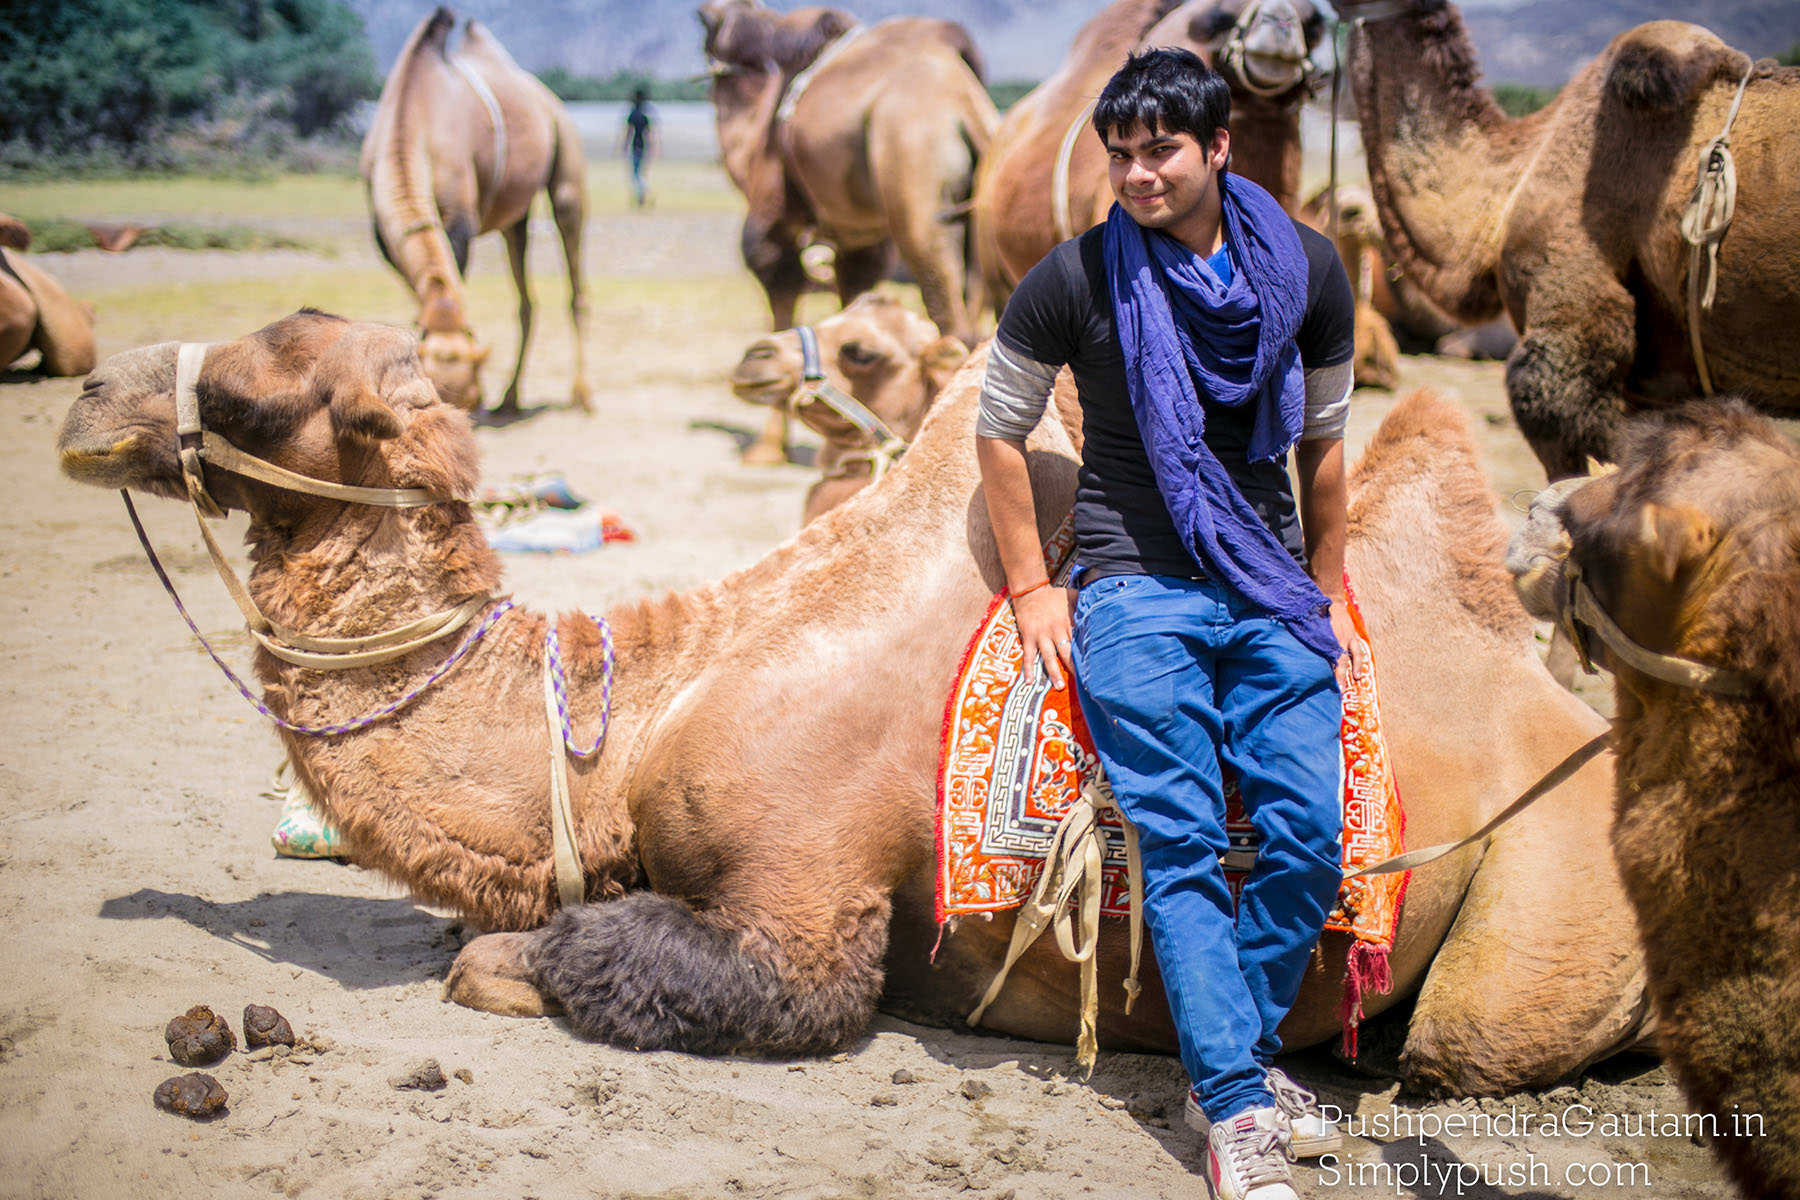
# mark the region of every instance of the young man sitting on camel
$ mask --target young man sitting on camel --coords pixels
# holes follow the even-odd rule
[[[1070,668],[1112,791],[1139,834],[1149,923],[1191,1087],[1188,1122],[1208,1131],[1208,1183],[1218,1200],[1292,1200],[1290,1159],[1333,1150],[1339,1137],[1308,1094],[1271,1065],[1278,1032],[1340,884],[1342,682],[1350,670],[1351,623],[1341,601],[1347,517],[1342,437],[1352,375],[1354,295],[1330,241],[1293,221],[1265,190],[1229,172],[1228,85],[1190,52],[1162,49],[1131,57],[1100,94],[1092,120],[1108,151],[1115,204],[1105,224],[1060,245],[1028,274],[1008,303],[989,354],[977,434],[984,489],[1028,662],[1059,686]],[[1078,385],[1085,436],[1074,514],[1078,561],[1074,588],[1057,588],[1046,578],[1024,446],[1065,363]],[[1262,845],[1235,912],[1219,858],[1228,848],[1221,766],[1232,770]],[[1298,496],[1287,475],[1287,451],[1297,445]]]

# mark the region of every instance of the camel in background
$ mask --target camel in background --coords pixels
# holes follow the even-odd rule
[[[364,864],[493,932],[465,946],[449,981],[453,999],[521,1015],[560,1005],[581,1035],[632,1048],[775,1055],[831,1053],[861,1036],[879,1000],[913,1017],[953,1025],[971,1010],[1007,951],[1012,919],[933,923],[934,800],[944,701],[968,641],[1004,580],[978,489],[973,432],[985,356],[974,353],[944,390],[907,454],[882,482],[829,511],[754,565],[700,588],[608,608],[609,643],[587,614],[548,616],[487,599],[489,630],[450,673],[382,722],[329,737],[281,732],[297,774]],[[397,510],[311,498],[210,470],[212,498],[250,515],[251,595],[268,617],[313,637],[362,634],[498,593],[501,568],[465,503],[479,472],[469,419],[437,401],[403,332],[306,311],[204,352],[197,379],[211,433],[247,440],[278,465],[345,483],[421,488],[444,502]],[[1352,477],[1349,560],[1383,677],[1384,727],[1415,843],[1463,837],[1605,722],[1548,678],[1498,557],[1505,537],[1464,420],[1448,404],[1421,395],[1392,412]],[[1632,1041],[1642,1016],[1641,967],[1604,841],[1611,763],[1601,759],[1496,835],[1413,874],[1392,957],[1393,994],[1371,998],[1371,1013],[1415,995],[1402,1070],[1418,1087],[1471,1095],[1549,1083]],[[71,406],[57,443],[64,472],[92,485],[183,496],[173,405],[178,347],[168,342],[108,358]],[[265,705],[286,722],[324,727],[373,709],[430,673],[450,651],[442,641],[383,665],[323,673],[256,652]],[[600,752],[568,761],[578,903],[558,911],[546,736],[546,633],[557,631],[576,739],[594,736],[603,684],[610,685],[610,731]],[[1065,1041],[1076,1026],[1077,972],[1047,940],[1028,953],[983,1024],[1013,1036]],[[1101,1044],[1167,1052],[1175,1046],[1160,987],[1150,978],[1131,1015],[1123,1011],[1127,940],[1117,926],[1101,943]],[[1337,1035],[1348,943],[1328,934],[1282,1034],[1296,1048]],[[1060,405],[1033,432],[1029,455],[1045,538],[1070,510],[1078,463]]]
[[[1400,349],[1387,317],[1376,309],[1372,300],[1376,281],[1383,273],[1380,229],[1371,198],[1359,188],[1342,186],[1337,189],[1335,244],[1352,286],[1355,299],[1355,345],[1353,361],[1355,386],[1392,391],[1398,382]],[[1322,234],[1333,235],[1330,188],[1320,190],[1299,209],[1298,219]]]
[[[42,375],[60,377],[85,375],[97,362],[92,304],[72,299],[58,282],[23,253],[30,244],[30,230],[21,220],[0,213],[0,370],[9,367],[35,348],[41,356],[34,369]]]
[[[914,438],[930,406],[970,351],[958,338],[939,334],[933,325],[884,292],[866,292],[840,312],[811,326],[823,379],[807,379],[800,331],[790,329],[759,339],[748,347],[731,377],[732,390],[740,399],[794,414],[823,441],[817,462],[822,475],[805,496],[802,521],[807,523],[879,479]],[[821,394],[826,387],[850,398],[891,434],[892,443],[860,425]]]
[[[559,100],[533,76],[519,68],[499,43],[475,20],[467,21],[458,53],[446,49],[456,16],[440,6],[412,32],[388,78],[361,152],[361,173],[368,189],[378,248],[405,280],[419,302],[420,354],[425,371],[447,403],[471,412],[483,405],[479,371],[489,353],[470,329],[463,280],[472,239],[491,230],[502,230],[518,302],[519,338],[517,359],[498,411],[516,412],[534,311],[525,266],[530,204],[539,191],[548,193],[569,275],[574,339],[574,406],[591,412],[584,357],[587,305],[581,277],[580,244],[586,205],[583,155],[577,131]]]
[[[975,231],[982,278],[998,312],[1026,272],[1059,243],[1103,221],[1112,203],[1104,149],[1091,126],[1091,104],[1130,51],[1165,46],[1188,48],[1222,72],[1231,84],[1232,170],[1268,189],[1291,212],[1297,210],[1300,173],[1299,112],[1310,86],[1309,54],[1322,35],[1325,20],[1309,0],[1116,0],[1081,27],[1060,69],[1009,109],[978,174],[975,196]]]
[[[895,250],[919,288],[927,313],[942,334],[974,343],[974,322],[984,303],[968,265],[967,218],[955,215],[971,195],[975,168],[1000,120],[982,82],[981,60],[965,30],[948,20],[896,17],[865,28],[840,9],[806,8],[784,15],[755,0],[711,0],[700,7],[721,151],[728,173],[749,203],[742,238],[744,259],[767,293],[774,329],[788,329],[807,279],[800,252],[810,243],[831,247],[839,302],[847,304],[886,275]],[[785,418],[778,410],[744,459],[752,463],[785,462]]]
[[[1708,1142],[1746,1198],[1800,1199],[1800,880],[1792,850],[1800,841],[1800,448],[1736,400],[1693,405],[1627,422],[1618,443],[1620,469],[1589,482],[1573,479],[1542,497],[1508,554],[1522,597],[1537,616],[1588,630],[1593,654],[1615,672],[1617,778],[1612,844],[1642,939],[1661,1048],[1688,1101],[1717,1124]]]
[[[1800,344],[1791,330],[1800,290],[1800,69],[1756,64],[1699,26],[1658,20],[1622,33],[1542,110],[1510,119],[1476,83],[1480,68],[1459,12],[1444,0],[1412,0],[1410,8],[1384,10],[1352,28],[1347,61],[1372,188],[1394,263],[1447,314],[1473,325],[1506,313],[1521,336],[1508,358],[1507,389],[1517,423],[1552,480],[1582,473],[1587,459],[1611,460],[1615,426],[1628,408],[1685,400],[1703,389],[1688,318],[1689,248],[1679,227],[1694,189],[1701,147],[1723,131],[1741,80],[1748,79],[1730,137],[1737,181],[1735,215],[1718,247],[1715,300],[1698,327],[1710,381],[1774,411],[1800,408]],[[1367,0],[1337,0],[1344,17],[1354,19]]]

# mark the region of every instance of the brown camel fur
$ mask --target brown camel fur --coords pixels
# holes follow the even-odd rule
[[[1687,320],[1688,248],[1678,226],[1694,187],[1701,146],[1720,133],[1749,59],[1698,26],[1660,20],[1623,32],[1545,108],[1523,118],[1509,119],[1476,83],[1480,71],[1459,12],[1444,0],[1414,0],[1410,11],[1354,28],[1347,59],[1372,186],[1394,261],[1448,314],[1471,325],[1506,313],[1522,336],[1508,358],[1507,389],[1518,425],[1552,479],[1582,473],[1587,458],[1611,459],[1614,427],[1627,407],[1686,399],[1700,389]],[[1800,296],[1800,70],[1763,62],[1754,68],[1730,137],[1737,181],[1735,216],[1719,249],[1716,304],[1700,323],[1713,384],[1776,410],[1800,407],[1800,347],[1790,329]],[[1339,6],[1353,18],[1356,2]]]
[[[861,1033],[879,999],[917,1018],[952,1024],[971,1010],[1006,950],[1011,920],[967,921],[948,931],[932,961],[934,783],[944,699],[967,641],[1003,579],[979,491],[973,427],[985,354],[973,354],[931,409],[911,450],[881,482],[832,509],[754,565],[709,585],[608,610],[616,657],[610,731],[602,753],[569,764],[587,904],[555,909],[542,674],[545,629],[559,629],[578,739],[594,736],[602,674],[600,633],[586,616],[510,612],[440,684],[381,724],[327,739],[282,734],[301,780],[367,865],[496,932],[469,944],[451,975],[452,998],[515,1014],[562,1006],[578,1033],[620,1045],[706,1053],[811,1054],[843,1048]],[[1350,559],[1383,672],[1388,737],[1417,844],[1463,835],[1604,723],[1545,675],[1498,558],[1504,536],[1462,420],[1446,403],[1423,397],[1397,407],[1354,474]],[[1557,1079],[1631,1040],[1642,1015],[1641,967],[1604,845],[1609,762],[1584,769],[1560,797],[1413,878],[1392,963],[1396,986],[1373,1010],[1418,991],[1403,1067],[1421,1087],[1489,1094]],[[197,391],[207,427],[314,477],[467,495],[477,479],[469,421],[434,399],[401,332],[305,312],[207,352]],[[250,513],[251,591],[270,618],[316,634],[370,632],[500,586],[499,565],[463,502],[399,511],[317,501],[209,470],[213,497]],[[58,437],[63,470],[89,484],[180,495],[172,400],[176,346],[164,344],[113,356],[90,377]],[[268,707],[291,722],[326,724],[366,711],[422,677],[449,651],[435,645],[389,665],[325,674],[256,656]],[[1066,1041],[1076,1027],[1076,971],[1047,943],[1024,958],[984,1024],[1000,1033]],[[1103,939],[1101,1044],[1169,1052],[1173,1033],[1154,981],[1129,1017],[1122,1010],[1126,938],[1117,926]],[[1335,1035],[1347,946],[1328,937],[1283,1034],[1296,1047]],[[1046,536],[1072,504],[1077,460],[1062,421],[1046,419],[1027,446]]]
[[[41,355],[34,369],[43,375],[61,377],[85,375],[97,362],[94,334],[94,316],[91,304],[71,298],[56,280],[17,249],[0,247],[0,369],[11,365],[35,348]]]
[[[571,402],[583,411],[592,411],[584,360],[587,305],[581,276],[580,243],[586,204],[583,156],[577,130],[556,96],[517,64],[484,28],[471,18],[455,55],[446,48],[456,17],[441,6],[412,32],[388,78],[361,152],[361,173],[367,185],[378,247],[419,300],[420,354],[428,376],[448,403],[472,412],[483,405],[479,371],[490,350],[477,344],[469,325],[463,281],[472,239],[493,229],[503,232],[518,303],[518,357],[498,411],[517,411],[524,363],[532,328],[533,307],[526,271],[529,208],[538,191],[548,193],[569,276],[575,364]]]
[[[1375,281],[1382,276],[1381,234],[1372,199],[1360,189],[1339,186],[1336,197],[1337,226],[1335,244],[1353,288],[1355,299],[1355,345],[1353,363],[1355,385],[1392,391],[1399,378],[1399,347],[1387,318],[1375,309],[1372,298]],[[1317,192],[1296,214],[1299,220],[1327,236],[1333,235],[1330,188]]]
[[[1612,844],[1642,938],[1662,1050],[1691,1105],[1717,1122],[1710,1144],[1746,1197],[1800,1199],[1800,877],[1792,849],[1800,843],[1800,450],[1765,419],[1735,401],[1703,403],[1629,422],[1621,434],[1619,470],[1540,503],[1551,518],[1516,537],[1508,564],[1520,575],[1522,597],[1546,618],[1570,562],[1627,636],[1646,649],[1736,671],[1751,681],[1748,698],[1715,694],[1651,678],[1614,654],[1618,783]]]
[[[1116,0],[1082,26],[1059,70],[1009,109],[976,178],[975,225],[980,270],[998,311],[1019,281],[1059,240],[1053,198],[1057,159],[1073,123],[1082,120],[1067,167],[1070,234],[1077,234],[1103,221],[1113,202],[1103,145],[1081,114],[1132,50],[1171,46],[1189,49],[1225,73],[1232,86],[1232,170],[1270,190],[1291,212],[1297,208],[1300,177],[1299,109],[1308,92],[1307,55],[1323,33],[1324,19],[1309,0],[1265,0],[1245,39],[1250,52],[1241,67],[1220,57],[1237,17],[1252,0]]]
[[[912,442],[928,408],[970,352],[958,338],[938,335],[935,327],[886,293],[868,291],[835,315],[813,325],[827,384],[856,399],[904,442]],[[819,398],[802,395],[803,360],[798,332],[787,330],[756,340],[746,351],[730,380],[739,399],[796,414],[823,441],[817,460],[822,476],[808,491],[803,508],[803,524],[868,486],[889,464],[866,433]]]
[[[962,26],[936,19],[895,17],[862,30],[847,12],[809,7],[783,15],[755,0],[711,0],[700,7],[707,57],[714,66],[713,96],[721,151],[729,173],[750,204],[742,236],[743,257],[767,293],[775,330],[792,327],[796,302],[807,281],[799,255],[807,241],[832,247],[836,290],[845,305],[883,278],[895,250],[920,291],[927,313],[942,334],[973,344],[975,319],[985,304],[968,264],[967,219],[951,215],[970,198],[977,163],[1000,121],[982,82],[981,60]],[[786,425],[774,415],[746,461],[783,461]]]

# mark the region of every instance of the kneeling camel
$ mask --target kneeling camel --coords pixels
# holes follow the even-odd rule
[[[1711,1146],[1746,1197],[1800,1199],[1800,879],[1792,848],[1800,842],[1800,450],[1766,420],[1733,402],[1703,404],[1626,423],[1618,471],[1546,493],[1508,555],[1523,598],[1538,615],[1591,630],[1592,652],[1615,671],[1617,786],[1612,845],[1641,934],[1662,1051],[1690,1104],[1717,1123]]]
[[[972,355],[929,414],[911,450],[882,483],[837,506],[755,564],[715,583],[590,615],[535,613],[494,600],[501,569],[464,502],[478,479],[469,419],[436,400],[404,332],[306,311],[244,338],[188,352],[205,429],[293,471],[333,482],[420,489],[436,502],[402,510],[316,499],[209,466],[204,481],[215,501],[250,514],[251,596],[272,621],[315,637],[367,635],[459,605],[481,610],[484,634],[439,681],[382,722],[326,738],[282,731],[299,777],[368,865],[490,930],[463,950],[449,984],[453,998],[500,1011],[538,1014],[558,1005],[578,1033],[618,1045],[706,1053],[819,1054],[853,1043],[880,1001],[919,1019],[953,1024],[971,1010],[1006,951],[1012,920],[962,922],[932,951],[934,786],[944,700],[967,641],[1002,580],[978,488],[972,433],[984,354]],[[1419,397],[1394,412],[1354,473],[1349,558],[1384,676],[1389,743],[1416,842],[1463,836],[1603,723],[1545,674],[1499,559],[1504,536],[1460,418],[1443,403]],[[1610,763],[1597,763],[1503,831],[1414,875],[1391,964],[1395,987],[1371,1012],[1417,992],[1402,1067],[1414,1084],[1438,1091],[1490,1094],[1558,1079],[1633,1039],[1642,1017],[1641,966],[1604,844]],[[113,356],[88,379],[58,438],[63,470],[88,484],[185,496],[174,420],[178,347],[167,343]],[[440,641],[383,664],[324,673],[257,651],[266,707],[291,725],[335,726],[418,685],[452,652]],[[1052,946],[1038,946],[1016,970],[984,1025],[1017,1036],[1066,1041],[1076,1027],[1077,975]],[[1125,937],[1102,938],[1100,1044],[1168,1052],[1175,1044],[1159,985],[1124,1013]],[[557,634],[576,744],[596,737],[610,695],[610,728],[599,753],[568,757],[569,820],[553,821],[545,684],[550,632]],[[1334,935],[1325,942],[1283,1034],[1296,1047],[1334,1036],[1348,947]],[[1077,467],[1069,428],[1050,417],[1027,444],[1046,537],[1071,504]],[[568,902],[559,908],[554,847],[567,836],[574,862]]]

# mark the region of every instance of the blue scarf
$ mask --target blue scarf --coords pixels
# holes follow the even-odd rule
[[[1235,408],[1253,404],[1250,460],[1280,462],[1300,436],[1305,416],[1304,374],[1294,340],[1306,308],[1307,257],[1289,216],[1266,190],[1232,173],[1220,177],[1225,240],[1239,268],[1225,284],[1202,257],[1165,234],[1141,227],[1115,203],[1103,233],[1103,252],[1111,287],[1114,321],[1125,365],[1129,397],[1155,478],[1178,531],[1204,573],[1250,606],[1283,622],[1303,644],[1335,663],[1343,652],[1331,628],[1326,597],[1251,507],[1204,440],[1205,416],[1197,385],[1208,402]]]

